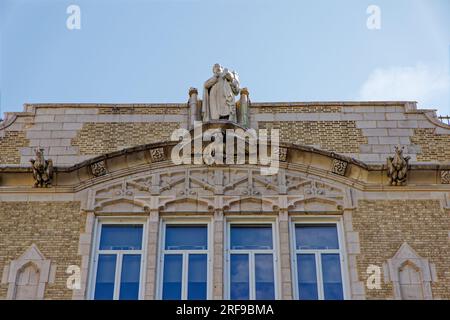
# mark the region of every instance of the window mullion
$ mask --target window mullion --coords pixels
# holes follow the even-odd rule
[[[318,289],[319,300],[324,300],[323,278],[322,273],[321,254],[320,252],[316,252],[315,254],[316,262],[317,281]]]
[[[188,283],[187,285],[188,279],[188,258],[189,254],[188,252],[184,252],[183,254],[182,265],[182,296],[181,294],[182,300],[187,300],[188,296],[187,294],[188,292]]]
[[[120,290],[121,274],[122,264],[122,260],[123,254],[120,252],[116,254],[116,271],[115,276],[114,293],[113,298],[114,300],[118,300],[119,298]]]
[[[255,253],[251,252],[250,254],[249,252],[249,283],[250,287],[249,289],[250,291],[249,296],[250,300],[255,300],[256,298],[256,294],[255,275],[255,270],[256,272],[255,265]]]

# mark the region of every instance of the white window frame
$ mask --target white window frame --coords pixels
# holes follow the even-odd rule
[[[311,216],[307,217],[303,216],[290,216],[291,252],[292,278],[292,283],[294,290],[294,297],[297,301],[299,298],[297,260],[297,254],[315,254],[316,272],[318,291],[318,300],[324,300],[323,277],[321,258],[321,254],[339,254],[341,271],[341,277],[343,292],[343,299],[345,300],[349,299],[349,294],[348,273],[347,275],[348,266],[346,256],[346,252],[342,216],[329,216],[325,217]],[[296,238],[295,229],[296,225],[307,225],[309,224],[318,225],[323,224],[328,225],[332,224],[336,225],[339,249],[303,249],[297,250],[296,245]]]
[[[142,300],[144,297],[147,257],[147,241],[148,219],[141,217],[98,217],[95,221],[95,240],[93,244],[90,272],[90,279],[88,288],[89,298],[90,300],[94,300],[95,296],[95,291],[99,254],[112,254],[116,255],[116,265],[113,300],[118,300],[120,295],[120,282],[122,267],[123,254],[140,254],[141,256],[140,272],[138,300]],[[100,244],[102,225],[113,225],[115,224],[130,225],[142,225],[142,243],[141,250],[100,250],[99,248]]]
[[[166,217],[161,219],[160,228],[159,244],[157,267],[158,270],[157,275],[158,279],[157,284],[157,291],[156,296],[159,300],[163,300],[163,288],[164,266],[164,256],[167,254],[181,254],[183,258],[182,263],[182,285],[181,300],[187,300],[188,296],[188,271],[189,263],[188,258],[189,254],[207,254],[207,291],[206,300],[212,299],[212,277],[213,265],[212,261],[214,244],[213,241],[212,224],[210,219],[192,217],[188,219],[173,217]],[[165,250],[165,242],[166,226],[168,225],[178,225],[182,226],[197,225],[203,225],[207,227],[207,250]]]
[[[231,270],[231,254],[249,254],[249,300],[256,300],[256,289],[254,255],[257,254],[272,254],[273,258],[274,278],[274,289],[275,295],[274,299],[279,299],[281,290],[280,286],[281,272],[279,264],[279,244],[278,219],[271,217],[262,217],[258,216],[256,219],[254,216],[250,218],[241,218],[231,217],[226,219],[226,235],[224,257],[225,264],[224,281],[225,297],[230,301],[231,289],[231,278],[230,274]],[[232,251],[231,246],[231,225],[247,225],[270,225],[272,229],[272,238],[273,244],[272,249],[258,249],[254,250],[250,249],[240,250],[236,249]]]

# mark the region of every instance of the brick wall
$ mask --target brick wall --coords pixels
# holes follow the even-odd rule
[[[65,272],[68,265],[81,265],[81,260],[78,254],[79,233],[84,232],[84,226],[86,218],[84,214],[80,214],[80,204],[76,202],[0,202],[0,272],[3,272],[5,265],[18,258],[34,243],[44,255],[46,259],[50,259],[53,263],[57,265],[55,283],[47,284],[44,299],[71,299],[72,291],[66,288],[67,275]],[[5,299],[8,285],[3,283],[0,287],[0,299]]]
[[[82,155],[99,155],[128,147],[162,141],[169,141],[171,133],[179,127],[179,123],[173,122],[134,123],[120,123],[113,122],[109,123],[85,123],[72,142],[72,146],[78,146]]]
[[[431,200],[361,200],[357,209],[353,214],[353,229],[359,232],[361,254],[357,256],[357,267],[360,280],[366,282],[368,276],[366,272],[368,265],[373,264],[381,267],[386,260],[392,258],[405,240],[422,258],[429,259],[429,262],[436,265],[438,281],[432,284],[433,298],[450,299],[450,244],[449,240],[450,218],[449,212],[445,212],[440,206],[439,201]],[[393,299],[393,288],[392,283],[386,283],[382,282],[382,290],[366,290],[367,299]]]
[[[152,114],[159,115],[170,114],[174,115],[183,114],[185,108],[165,107],[144,107],[126,106],[121,107],[100,107],[98,110],[98,114]]]
[[[300,122],[292,121],[278,121],[268,122],[262,121],[258,123],[260,128],[265,129],[280,129],[280,141],[298,144],[319,146],[321,149],[342,153],[358,153],[360,144],[367,143],[367,138],[362,135],[361,129],[356,128],[355,121],[304,121]]]
[[[450,135],[442,135],[436,134],[434,129],[428,128],[423,129],[415,129],[413,138],[411,136],[411,142],[420,146],[422,152],[417,155],[417,160],[425,162],[431,161],[435,161],[450,162]]]
[[[5,131],[4,137],[0,137],[0,164],[16,164],[20,163],[21,156],[20,152],[20,148],[24,147],[29,145],[29,141],[25,137],[25,132],[21,131]]]
[[[342,106],[317,106],[313,105],[301,106],[292,105],[290,106],[278,106],[274,107],[270,106],[264,107],[255,107],[251,109],[251,113],[337,113],[342,112]]]

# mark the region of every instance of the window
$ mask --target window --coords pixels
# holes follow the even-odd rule
[[[237,224],[231,223],[229,226],[228,262],[229,294],[229,298],[233,300],[263,299],[276,299],[275,271],[276,260],[274,248],[274,241],[273,228],[272,224]]]
[[[164,238],[162,246],[161,264],[162,273],[161,298],[165,300],[204,300],[208,298],[209,253],[208,248],[208,228],[207,224],[192,225],[186,224],[171,224],[169,223],[164,225]]]
[[[113,299],[128,300],[132,300],[139,299],[140,293],[141,273],[143,262],[143,224],[112,224],[100,223],[100,233],[94,262],[96,266],[95,276],[94,299],[99,300],[109,300]]]
[[[327,224],[302,224],[294,223],[295,231],[295,251],[294,266],[296,270],[297,290],[297,295],[300,300],[315,300],[319,299],[334,300],[340,300],[344,299],[343,281],[342,272],[342,259],[339,241],[337,223]]]

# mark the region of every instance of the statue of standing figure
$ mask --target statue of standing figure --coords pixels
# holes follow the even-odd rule
[[[204,87],[202,110],[202,119],[206,122],[212,120],[227,120],[235,122],[237,121],[235,96],[238,96],[240,90],[239,85],[240,85],[238,76],[235,71],[230,71],[226,68],[224,68],[219,64],[215,64],[213,67],[213,76],[205,82]]]

